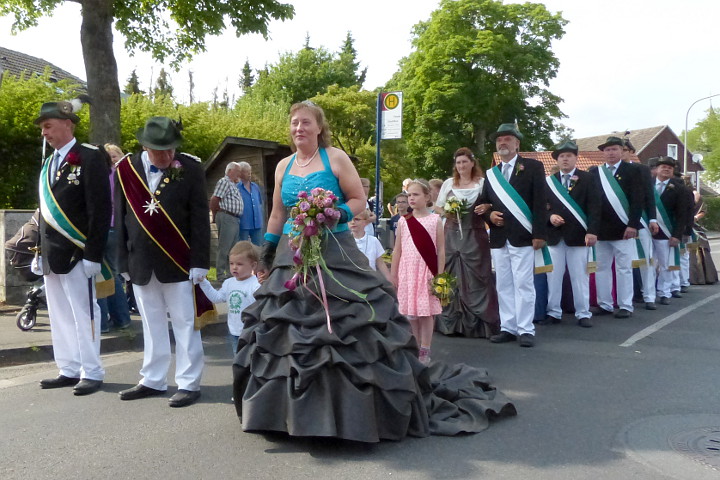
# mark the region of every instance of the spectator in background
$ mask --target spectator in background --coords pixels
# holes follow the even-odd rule
[[[240,180],[237,187],[241,194],[243,206],[242,213],[239,222],[239,241],[248,240],[257,246],[261,246],[263,222],[262,196],[260,188],[256,183],[251,181],[252,173],[252,167],[246,162],[239,162],[238,165],[240,169]]]
[[[395,207],[396,214],[391,217],[388,227],[391,232],[391,239],[390,244],[394,249],[395,238],[395,234],[398,222],[400,218],[408,213],[408,198],[406,193],[402,193],[395,196],[393,200]]]
[[[230,162],[226,167],[225,176],[218,181],[210,201],[210,209],[212,213],[212,220],[217,226],[218,243],[216,260],[217,280],[222,281],[230,276],[228,260],[228,254],[233,245],[238,242],[240,224],[239,220],[244,210],[242,194],[236,186],[240,181],[241,169],[238,163]]]
[[[444,181],[440,179],[435,178],[430,180],[429,181],[431,199],[434,206],[436,205],[438,196],[443,185]],[[435,212],[442,215],[442,212]]]
[[[114,294],[105,298],[97,299],[101,310],[101,333],[108,333],[111,327],[118,329],[124,329],[129,327],[131,322],[128,302],[121,278],[117,269],[117,238],[114,226],[114,209],[113,209],[104,256],[105,260],[110,268],[114,279]],[[124,155],[121,149],[116,145],[108,143],[104,146],[110,158],[109,169],[110,169],[109,178],[111,197],[114,201],[115,173],[115,165]]]
[[[369,201],[370,181],[368,178],[360,178],[365,195],[368,200],[366,202],[366,207],[369,213],[369,217],[365,226],[365,232],[367,235],[374,236],[375,234],[375,223],[377,219],[375,214]]]

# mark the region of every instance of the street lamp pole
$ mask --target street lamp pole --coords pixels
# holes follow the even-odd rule
[[[687,143],[688,125],[688,121],[689,113],[692,107],[699,102],[703,100],[709,99],[720,95],[720,93],[716,94],[701,98],[692,103],[688,109],[686,113],[685,125],[683,149],[684,154],[683,156],[684,162],[683,173],[687,175],[687,165],[688,167],[687,158]]]

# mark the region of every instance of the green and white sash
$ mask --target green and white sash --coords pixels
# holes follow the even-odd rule
[[[669,240],[672,236],[672,230],[674,230],[675,225],[661,200],[656,188],[653,188],[654,192],[656,207],[656,214],[658,226]],[[680,264],[681,246],[676,246],[674,247],[669,247],[668,270],[680,270]]]
[[[52,162],[48,160],[44,162],[40,176],[39,185],[40,211],[46,223],[79,248],[84,250],[87,237],[80,229],[75,226],[58,203],[52,191],[51,184],[51,174],[49,166]],[[103,298],[114,294],[114,282],[112,274],[107,263],[103,261],[101,272],[96,279],[96,292],[97,298]]]
[[[620,220],[627,225],[629,224],[629,202],[624,192],[615,178],[610,172],[605,163],[599,166],[601,184],[604,192],[613,209]],[[636,236],[635,241],[635,250],[632,262],[632,267],[637,268],[648,264],[648,263],[641,241]],[[644,218],[640,217],[640,222],[643,227],[647,229],[648,225]]]
[[[587,231],[588,227],[587,222],[587,216],[580,206],[577,203],[570,195],[569,192],[554,175],[546,176],[546,181],[551,190],[554,194],[573,215],[584,229]]]
[[[532,235],[532,228],[533,214],[527,204],[514,187],[503,177],[499,164],[489,170],[487,178],[495,193],[501,201],[510,212],[527,231]],[[535,273],[545,273],[553,271],[552,261],[548,247],[545,245],[540,249],[534,250],[535,260]]]

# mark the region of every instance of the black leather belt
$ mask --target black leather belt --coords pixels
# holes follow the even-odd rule
[[[219,212],[222,212],[237,218],[240,218],[240,215],[234,214],[228,211],[223,209],[219,209]]]

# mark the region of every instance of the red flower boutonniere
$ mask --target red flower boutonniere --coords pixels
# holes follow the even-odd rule
[[[517,162],[515,168],[515,174],[518,175],[522,172],[523,172],[525,168],[524,164]]]
[[[66,155],[65,160],[68,164],[73,166],[77,166],[81,165],[81,161],[79,155],[75,152],[71,151]]]

